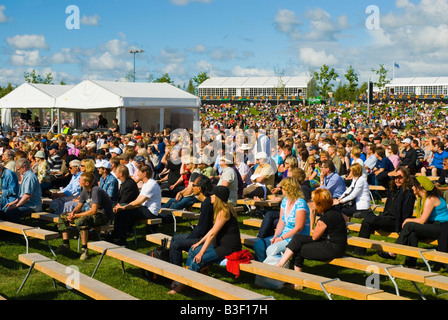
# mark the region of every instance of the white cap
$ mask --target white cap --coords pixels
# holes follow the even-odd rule
[[[403,141],[400,142],[405,143],[406,143],[410,144],[411,142],[412,141],[408,138],[404,139]]]
[[[101,160],[103,161],[98,161],[95,165],[95,167],[100,168],[102,168],[111,169],[111,165],[109,161],[105,160]]]
[[[110,149],[110,151],[108,152],[112,153],[121,154],[121,149],[117,147],[115,148]]]
[[[265,153],[267,152],[258,152],[255,157],[255,159],[267,159],[268,157],[269,156]]]
[[[85,146],[88,148],[96,148],[96,144],[94,142],[90,142]]]

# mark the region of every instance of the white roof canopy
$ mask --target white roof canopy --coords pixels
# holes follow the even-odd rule
[[[448,85],[448,77],[416,77],[412,78],[395,78],[391,80],[391,82],[386,85],[387,87],[396,86],[444,86]]]
[[[232,77],[216,77],[210,78],[203,82],[199,87],[200,88],[267,88],[272,88],[277,86],[281,83],[284,84],[285,88],[296,88],[301,87],[306,88],[311,78],[307,76],[302,76],[298,77]]]
[[[56,100],[56,107],[63,109],[102,109],[122,107],[131,108],[198,108],[202,105],[199,98],[185,91],[167,83],[145,83],[123,82],[99,81],[85,80],[63,94]]]
[[[52,108],[55,106],[56,98],[75,86],[71,85],[58,85],[38,84],[24,83],[11,92],[0,99],[0,107],[13,109],[20,108],[32,109],[33,108]]]

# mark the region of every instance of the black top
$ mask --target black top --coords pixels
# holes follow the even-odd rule
[[[201,204],[200,214],[199,219],[197,224],[191,233],[187,237],[188,239],[195,238],[200,239],[206,235],[211,228],[213,224],[213,220],[214,214],[213,205],[211,202],[211,198],[207,197]]]
[[[84,187],[81,192],[79,202],[82,203],[86,203],[90,206],[93,204],[98,204],[100,210],[102,209],[104,213],[109,217],[113,217],[112,206],[112,202],[107,192],[98,186],[93,186],[89,193]]]
[[[439,178],[437,182],[441,185],[448,185],[448,170],[442,170]]]
[[[132,178],[128,177],[121,183],[119,190],[118,199],[118,203],[123,204],[128,204],[135,200],[138,196],[140,192],[139,191],[137,183],[132,179]]]
[[[387,198],[382,216],[395,220],[395,232],[401,232],[403,222],[408,218],[412,217],[413,213],[414,205],[416,198],[412,190],[410,189],[397,188],[391,191]]]
[[[218,233],[214,243],[214,248],[217,254],[220,259],[224,259],[228,255],[233,254],[231,253],[239,251],[242,249],[240,232],[238,222],[236,218],[232,214],[228,221],[227,221]]]
[[[180,163],[178,164],[174,164],[172,161],[168,160],[167,163],[166,168],[169,169],[168,178],[167,182],[171,185],[175,184],[179,179],[181,175],[180,176],[180,171],[182,164]]]
[[[406,166],[409,168],[416,168],[417,162],[417,154],[415,149],[411,147],[410,146],[409,150],[404,149],[402,153],[402,166]]]
[[[301,186],[301,189],[304,195],[306,203],[311,201],[311,194],[313,189],[309,180],[307,180],[303,182]]]
[[[320,220],[325,223],[327,227],[320,239],[327,241],[333,245],[345,248],[347,245],[347,233],[346,224],[342,214],[338,211],[332,208],[326,212],[321,216]]]

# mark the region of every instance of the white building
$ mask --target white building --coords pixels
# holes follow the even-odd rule
[[[213,77],[208,79],[198,86],[199,97],[204,100],[230,100],[247,99],[251,100],[270,99],[277,99],[278,95],[283,99],[306,99],[307,91],[307,86],[312,77],[302,76],[300,77]]]
[[[412,78],[397,78],[393,79],[390,83],[386,85],[386,90],[389,94],[394,95],[398,95],[425,96],[425,95],[433,97],[434,96],[444,96],[448,95],[448,77],[416,77]]]

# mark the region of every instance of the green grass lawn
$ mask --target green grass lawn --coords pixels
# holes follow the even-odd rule
[[[18,261],[18,255],[25,253],[25,241],[22,236],[3,232],[0,235],[0,295],[9,300],[90,300],[90,298],[74,290],[67,289],[64,284],[58,282],[55,290],[50,277],[34,270],[20,293],[16,293],[28,271],[28,267]],[[172,296],[167,294],[170,289],[170,281],[164,281],[160,283],[149,283],[142,278],[140,269],[125,263],[125,273],[123,274],[120,261],[105,256],[94,278],[135,297],[144,300],[217,300],[217,298],[194,290]],[[278,300],[328,300],[322,292],[306,288],[300,291],[287,289],[271,290],[258,287],[254,284],[255,276],[251,274],[243,273],[237,279],[222,266],[215,266],[211,267],[209,275],[267,296],[272,296]],[[363,272],[329,265],[323,262],[306,261],[304,272],[364,285],[369,275]],[[80,272],[90,276],[93,272],[100,257],[99,253],[90,251],[91,258],[85,261],[80,261],[77,249],[77,240],[71,240],[72,252],[66,255],[58,255],[56,260],[65,265],[78,267]],[[142,226],[137,229],[138,241],[136,245],[131,236],[128,240],[128,248],[142,253],[146,253],[157,246],[145,241],[145,228]],[[400,295],[411,299],[420,300],[420,296],[410,281],[396,279],[400,289]],[[30,239],[30,252],[37,252],[49,258],[54,258],[44,242],[36,239]],[[420,289],[428,300],[446,300],[446,296],[433,294],[432,288],[419,284]],[[242,224],[242,220],[248,218],[248,214],[242,213],[239,217],[241,232],[256,236],[257,230]],[[395,293],[395,289],[391,281],[386,277],[381,276],[381,289],[390,293]],[[47,224],[29,219],[24,222],[31,225],[54,230],[55,226],[51,223]],[[157,232],[173,235],[173,224],[161,225]],[[189,232],[189,224],[185,221],[178,221],[178,232]],[[365,259],[384,262],[375,252],[369,250]],[[56,248],[62,243],[61,239],[49,241],[52,248]],[[404,257],[399,256],[394,264],[404,264]],[[425,269],[424,263],[420,259],[418,268]],[[333,300],[347,300],[342,297],[332,296]],[[97,240],[95,233],[91,235],[91,241]]]

